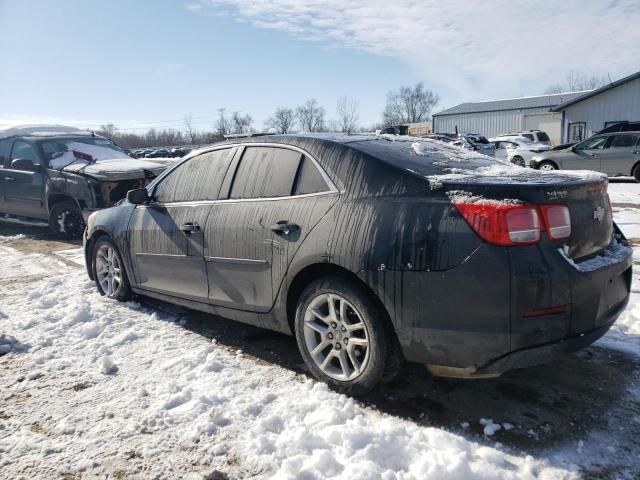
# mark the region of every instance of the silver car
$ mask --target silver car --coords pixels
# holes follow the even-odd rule
[[[610,176],[633,176],[640,183],[640,131],[634,132],[624,132],[599,134],[563,150],[549,151],[533,156],[529,163],[530,167],[541,170],[592,170],[604,173]]]

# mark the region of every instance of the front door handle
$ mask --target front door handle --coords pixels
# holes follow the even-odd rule
[[[299,225],[290,223],[286,221],[280,221],[270,227],[272,231],[276,233],[280,233],[284,235],[289,235],[289,233],[294,232],[300,229]]]
[[[198,223],[191,222],[187,222],[181,226],[181,230],[186,233],[188,234],[202,230]]]
[[[14,181],[15,179],[15,177],[5,176],[4,179],[6,181]]]

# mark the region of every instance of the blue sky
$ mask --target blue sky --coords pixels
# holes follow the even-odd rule
[[[338,96],[346,96],[359,101],[361,123],[368,126],[380,120],[388,90],[422,81],[442,96],[438,110],[465,101],[538,94],[574,67],[589,73],[610,73],[612,80],[640,69],[636,49],[628,48],[640,41],[640,7],[636,0],[602,1],[567,0],[560,5],[542,1],[530,6],[499,0],[481,4],[459,0],[444,9],[441,2],[402,0],[395,2],[376,0],[361,3],[343,0],[198,0],[194,1],[130,0],[0,0],[0,121],[56,121],[93,127],[110,121],[126,129],[143,129],[149,126],[182,128],[184,114],[193,114],[200,128],[211,128],[218,108],[251,113],[258,129],[277,106],[295,106],[314,96],[332,118]]]

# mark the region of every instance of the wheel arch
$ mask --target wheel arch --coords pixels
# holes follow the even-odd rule
[[[387,309],[381,300],[371,287],[354,273],[347,269],[336,264],[328,263],[315,263],[305,267],[297,273],[292,280],[287,290],[286,299],[286,315],[288,324],[292,332],[295,332],[294,324],[296,310],[299,298],[306,287],[312,282],[318,278],[326,276],[335,276],[350,281],[362,288],[375,304],[384,317],[383,321],[386,326],[388,331],[393,337],[394,341],[398,341],[397,335],[394,328]]]
[[[65,201],[72,201],[80,209],[80,205],[74,197],[67,194],[57,193],[49,193],[47,197],[47,211],[50,215],[51,208],[57,204],[61,203]]]

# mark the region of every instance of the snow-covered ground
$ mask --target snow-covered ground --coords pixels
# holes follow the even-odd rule
[[[176,309],[173,313],[136,302],[122,304],[101,298],[81,267],[73,268],[72,262],[82,263],[81,249],[66,250],[56,257],[39,253],[24,253],[15,247],[20,238],[0,236],[0,352],[10,352],[0,357],[0,478],[208,478],[483,479],[550,479],[579,478],[585,469],[593,473],[593,461],[597,457],[599,478],[632,478],[640,469],[639,451],[624,452],[618,433],[635,426],[640,433],[640,387],[636,368],[621,393],[634,413],[617,416],[608,427],[585,432],[582,437],[566,439],[554,448],[517,448],[504,443],[516,426],[500,419],[461,417],[458,429],[439,428],[391,414],[331,391],[304,375],[272,363],[268,363],[184,327],[192,313]],[[631,304],[615,326],[598,344],[612,354],[625,351],[625,361],[640,364],[640,289],[635,275]],[[640,185],[611,184],[616,219],[625,232],[640,228]],[[424,403],[424,415],[430,415],[430,404]]]

